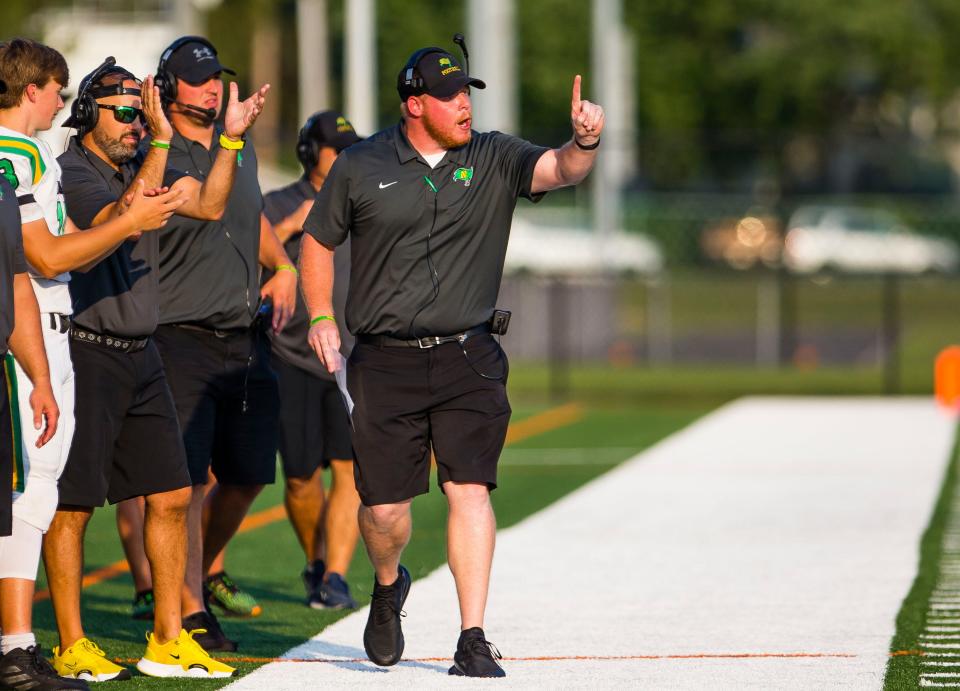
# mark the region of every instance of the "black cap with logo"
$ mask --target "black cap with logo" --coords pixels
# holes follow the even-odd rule
[[[338,153],[355,143],[361,141],[353,126],[344,115],[336,111],[328,110],[312,115],[309,121],[309,130],[304,133],[306,137],[315,142],[318,147],[327,146],[334,148]]]
[[[236,75],[235,71],[224,66],[219,62],[216,49],[209,43],[199,38],[195,40],[190,40],[177,47],[166,61],[166,69],[173,75],[191,84],[201,84],[218,72],[224,72],[231,75]]]
[[[467,75],[456,58],[445,50],[435,47],[431,47],[418,50],[412,54],[398,75],[397,88],[400,98],[405,101],[408,97],[425,94],[438,98],[446,98],[452,96],[466,86],[474,86],[481,89],[486,87],[485,82]]]

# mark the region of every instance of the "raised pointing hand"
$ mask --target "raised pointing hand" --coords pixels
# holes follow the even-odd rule
[[[599,138],[604,126],[604,112],[602,107],[589,101],[581,99],[581,75],[575,75],[573,83],[571,105],[571,120],[574,132],[574,138],[583,145],[588,146],[596,142]]]

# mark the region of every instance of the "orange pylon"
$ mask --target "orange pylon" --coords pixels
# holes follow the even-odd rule
[[[943,406],[955,410],[960,410],[960,346],[954,345],[941,350],[935,361],[934,383],[935,387],[935,398]]]

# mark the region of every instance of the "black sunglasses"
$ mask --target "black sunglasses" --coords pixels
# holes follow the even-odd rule
[[[113,111],[114,118],[118,122],[129,124],[139,118],[141,124],[145,124],[145,118],[142,109],[129,106],[102,104],[97,103],[99,108]]]

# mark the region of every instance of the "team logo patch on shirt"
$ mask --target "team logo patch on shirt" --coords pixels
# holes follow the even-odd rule
[[[471,183],[474,171],[473,167],[468,168],[460,167],[453,172],[453,180],[456,182],[462,182],[465,187],[469,187]]]

